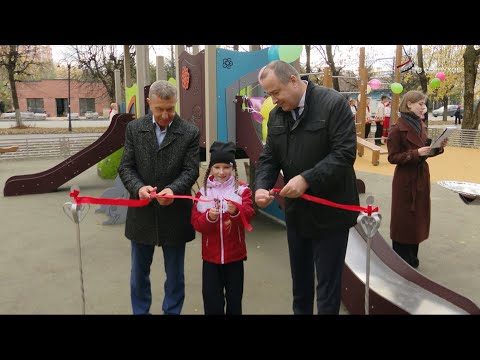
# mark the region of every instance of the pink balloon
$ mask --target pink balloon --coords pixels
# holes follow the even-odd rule
[[[260,70],[258,74],[258,81],[260,84],[260,78],[262,73],[266,66],[263,66]]]
[[[371,89],[376,90],[380,88],[381,84],[380,80],[377,79],[373,79],[369,81],[368,84],[371,88]]]
[[[265,98],[261,97],[251,97],[247,98],[247,105],[250,109],[250,113],[252,114],[252,118],[259,123],[263,123],[263,117],[261,113],[260,114],[260,110],[265,100]]]
[[[441,83],[442,82],[445,80],[446,74],[443,72],[438,72],[435,77],[439,79],[440,79]]]

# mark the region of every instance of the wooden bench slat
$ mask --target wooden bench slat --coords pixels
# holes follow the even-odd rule
[[[0,153],[15,152],[18,150],[18,146],[12,146],[8,147],[0,147]]]
[[[388,150],[357,136],[357,148],[358,154],[359,156],[363,156],[363,148],[367,148],[372,151],[372,163],[375,167],[376,166],[380,163],[379,162],[380,155],[387,154],[388,154]]]

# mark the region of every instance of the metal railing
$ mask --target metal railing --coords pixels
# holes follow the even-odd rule
[[[449,138],[448,146],[460,147],[473,148],[480,148],[480,130],[464,129],[457,128],[452,134]],[[432,127],[427,129],[428,138],[435,139],[443,132],[444,128],[437,127],[433,128]],[[375,132],[375,126],[372,126],[368,139],[369,140],[373,141]],[[357,134],[359,136],[360,130],[357,122]]]
[[[0,147],[18,146],[18,150],[15,152],[2,153],[0,156],[0,161],[14,159],[41,158],[62,157],[66,158],[73,155],[91,144],[99,138],[102,134],[96,135],[80,136],[48,137],[44,138],[28,137],[11,139],[13,138],[3,139],[0,135]]]
[[[464,129],[455,129],[449,138],[448,146],[460,147],[473,148],[480,148],[480,130]],[[436,138],[443,132],[444,128],[428,128],[428,137],[432,139]]]
[[[17,152],[9,152],[0,154],[0,161],[14,159],[41,158],[62,157],[66,158],[73,155],[91,144],[99,138],[102,134],[90,135],[55,137],[37,138],[25,136],[24,138],[11,138],[3,139],[0,135],[0,147],[18,146]],[[456,129],[449,138],[449,146],[472,148],[480,148],[480,130]],[[443,130],[442,128],[428,128],[428,136],[433,139],[439,136]],[[374,137],[371,132],[369,138]]]

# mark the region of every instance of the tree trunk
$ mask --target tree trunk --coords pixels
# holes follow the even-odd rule
[[[334,60],[332,52],[332,45],[326,45],[327,61],[328,64],[332,72],[332,76],[338,76],[340,72],[336,69]],[[333,77],[333,88],[338,91],[340,91],[338,77]]]
[[[12,100],[13,106],[15,110],[16,124],[16,126],[20,128],[23,127],[23,122],[20,115],[20,111],[19,107],[18,96],[16,88],[16,83],[14,77],[14,69],[8,69],[8,74],[11,90]]]
[[[428,93],[428,80],[426,74],[424,70],[423,49],[422,45],[417,45],[417,66],[422,70],[416,75],[418,75],[421,86],[422,92],[427,95]],[[427,112],[425,115],[425,124],[428,128],[428,112],[429,110],[427,106]],[[429,102],[427,99],[427,104],[429,104]]]
[[[442,102],[444,109],[442,119],[443,121],[447,121],[448,111],[448,101],[449,99],[447,95],[444,95],[443,99],[442,97]]]
[[[311,73],[311,66],[310,64],[311,60],[310,55],[311,57],[311,45],[305,45],[306,59],[306,73]]]
[[[475,51],[474,45],[467,45],[463,56],[464,62],[464,80],[465,84],[464,101],[464,117],[462,121],[462,129],[478,129],[479,121],[479,112],[478,110],[479,106],[477,106],[477,113],[474,117],[474,91],[480,56],[480,49]]]

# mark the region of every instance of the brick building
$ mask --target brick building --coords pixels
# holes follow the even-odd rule
[[[68,112],[68,79],[48,79],[37,81],[27,81],[17,82],[16,85],[20,111],[23,112],[46,113],[48,117],[60,117],[67,116]],[[94,83],[79,81],[75,79],[70,79],[70,93],[71,113],[77,113],[81,116],[85,116],[85,112],[97,112],[101,117],[104,109],[108,109],[110,103],[106,89],[101,83]]]

